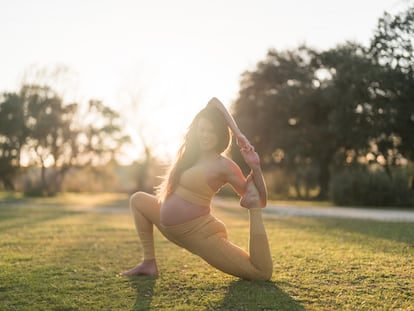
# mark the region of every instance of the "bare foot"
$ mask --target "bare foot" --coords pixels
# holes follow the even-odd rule
[[[260,198],[259,192],[258,191],[252,179],[248,179],[247,181],[246,190],[245,194],[243,196],[240,201],[240,205],[243,207],[248,208],[254,208],[261,207]]]
[[[155,259],[153,260],[145,260],[133,268],[127,271],[121,273],[121,275],[126,276],[142,275],[146,275],[157,276],[158,274],[158,270],[157,265]]]

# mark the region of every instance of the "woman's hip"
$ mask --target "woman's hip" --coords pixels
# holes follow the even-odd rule
[[[219,220],[214,217],[210,214],[206,214],[208,215],[201,216],[181,224],[170,226],[166,226],[161,224],[159,229],[167,238],[180,245],[187,244],[192,244],[203,243],[207,239],[213,236],[216,236],[222,238],[227,238],[227,234],[225,225]]]

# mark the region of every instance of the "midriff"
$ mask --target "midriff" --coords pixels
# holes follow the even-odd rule
[[[181,224],[196,218],[206,215],[210,213],[210,206],[196,205],[198,204],[191,203],[185,200],[176,194],[173,193],[162,203],[160,211],[160,223],[165,226],[171,226]]]

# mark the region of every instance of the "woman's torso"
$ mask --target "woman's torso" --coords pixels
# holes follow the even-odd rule
[[[221,156],[210,161],[200,161],[182,173],[180,181],[175,192],[168,196],[161,206],[160,217],[160,221],[162,225],[169,226],[180,224],[205,215],[210,214],[210,201],[213,195],[222,187],[225,182],[222,172],[223,161]]]

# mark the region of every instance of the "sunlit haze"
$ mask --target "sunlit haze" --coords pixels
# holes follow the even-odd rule
[[[126,128],[133,139],[134,147],[130,150],[128,159],[137,159],[143,151],[139,133],[155,153],[164,158],[175,153],[184,132],[196,112],[203,107],[212,96],[219,97],[228,108],[237,97],[240,75],[244,70],[252,69],[259,60],[263,59],[269,48],[282,49],[294,48],[303,43],[318,49],[334,48],[336,44],[351,40],[364,44],[368,44],[378,19],[385,11],[394,12],[402,10],[407,2],[399,0],[347,1],[304,0],[300,1],[252,0],[200,1],[182,0],[172,1],[154,0],[150,1],[128,0],[80,0],[62,1],[42,0],[34,1],[20,0],[8,1],[0,0],[0,34],[2,45],[0,56],[0,91],[17,91],[25,73],[31,65],[51,67],[58,65],[69,66],[71,79],[66,85],[65,94],[67,101],[74,100],[85,102],[90,99],[101,99],[106,104],[121,112],[125,119]]]

